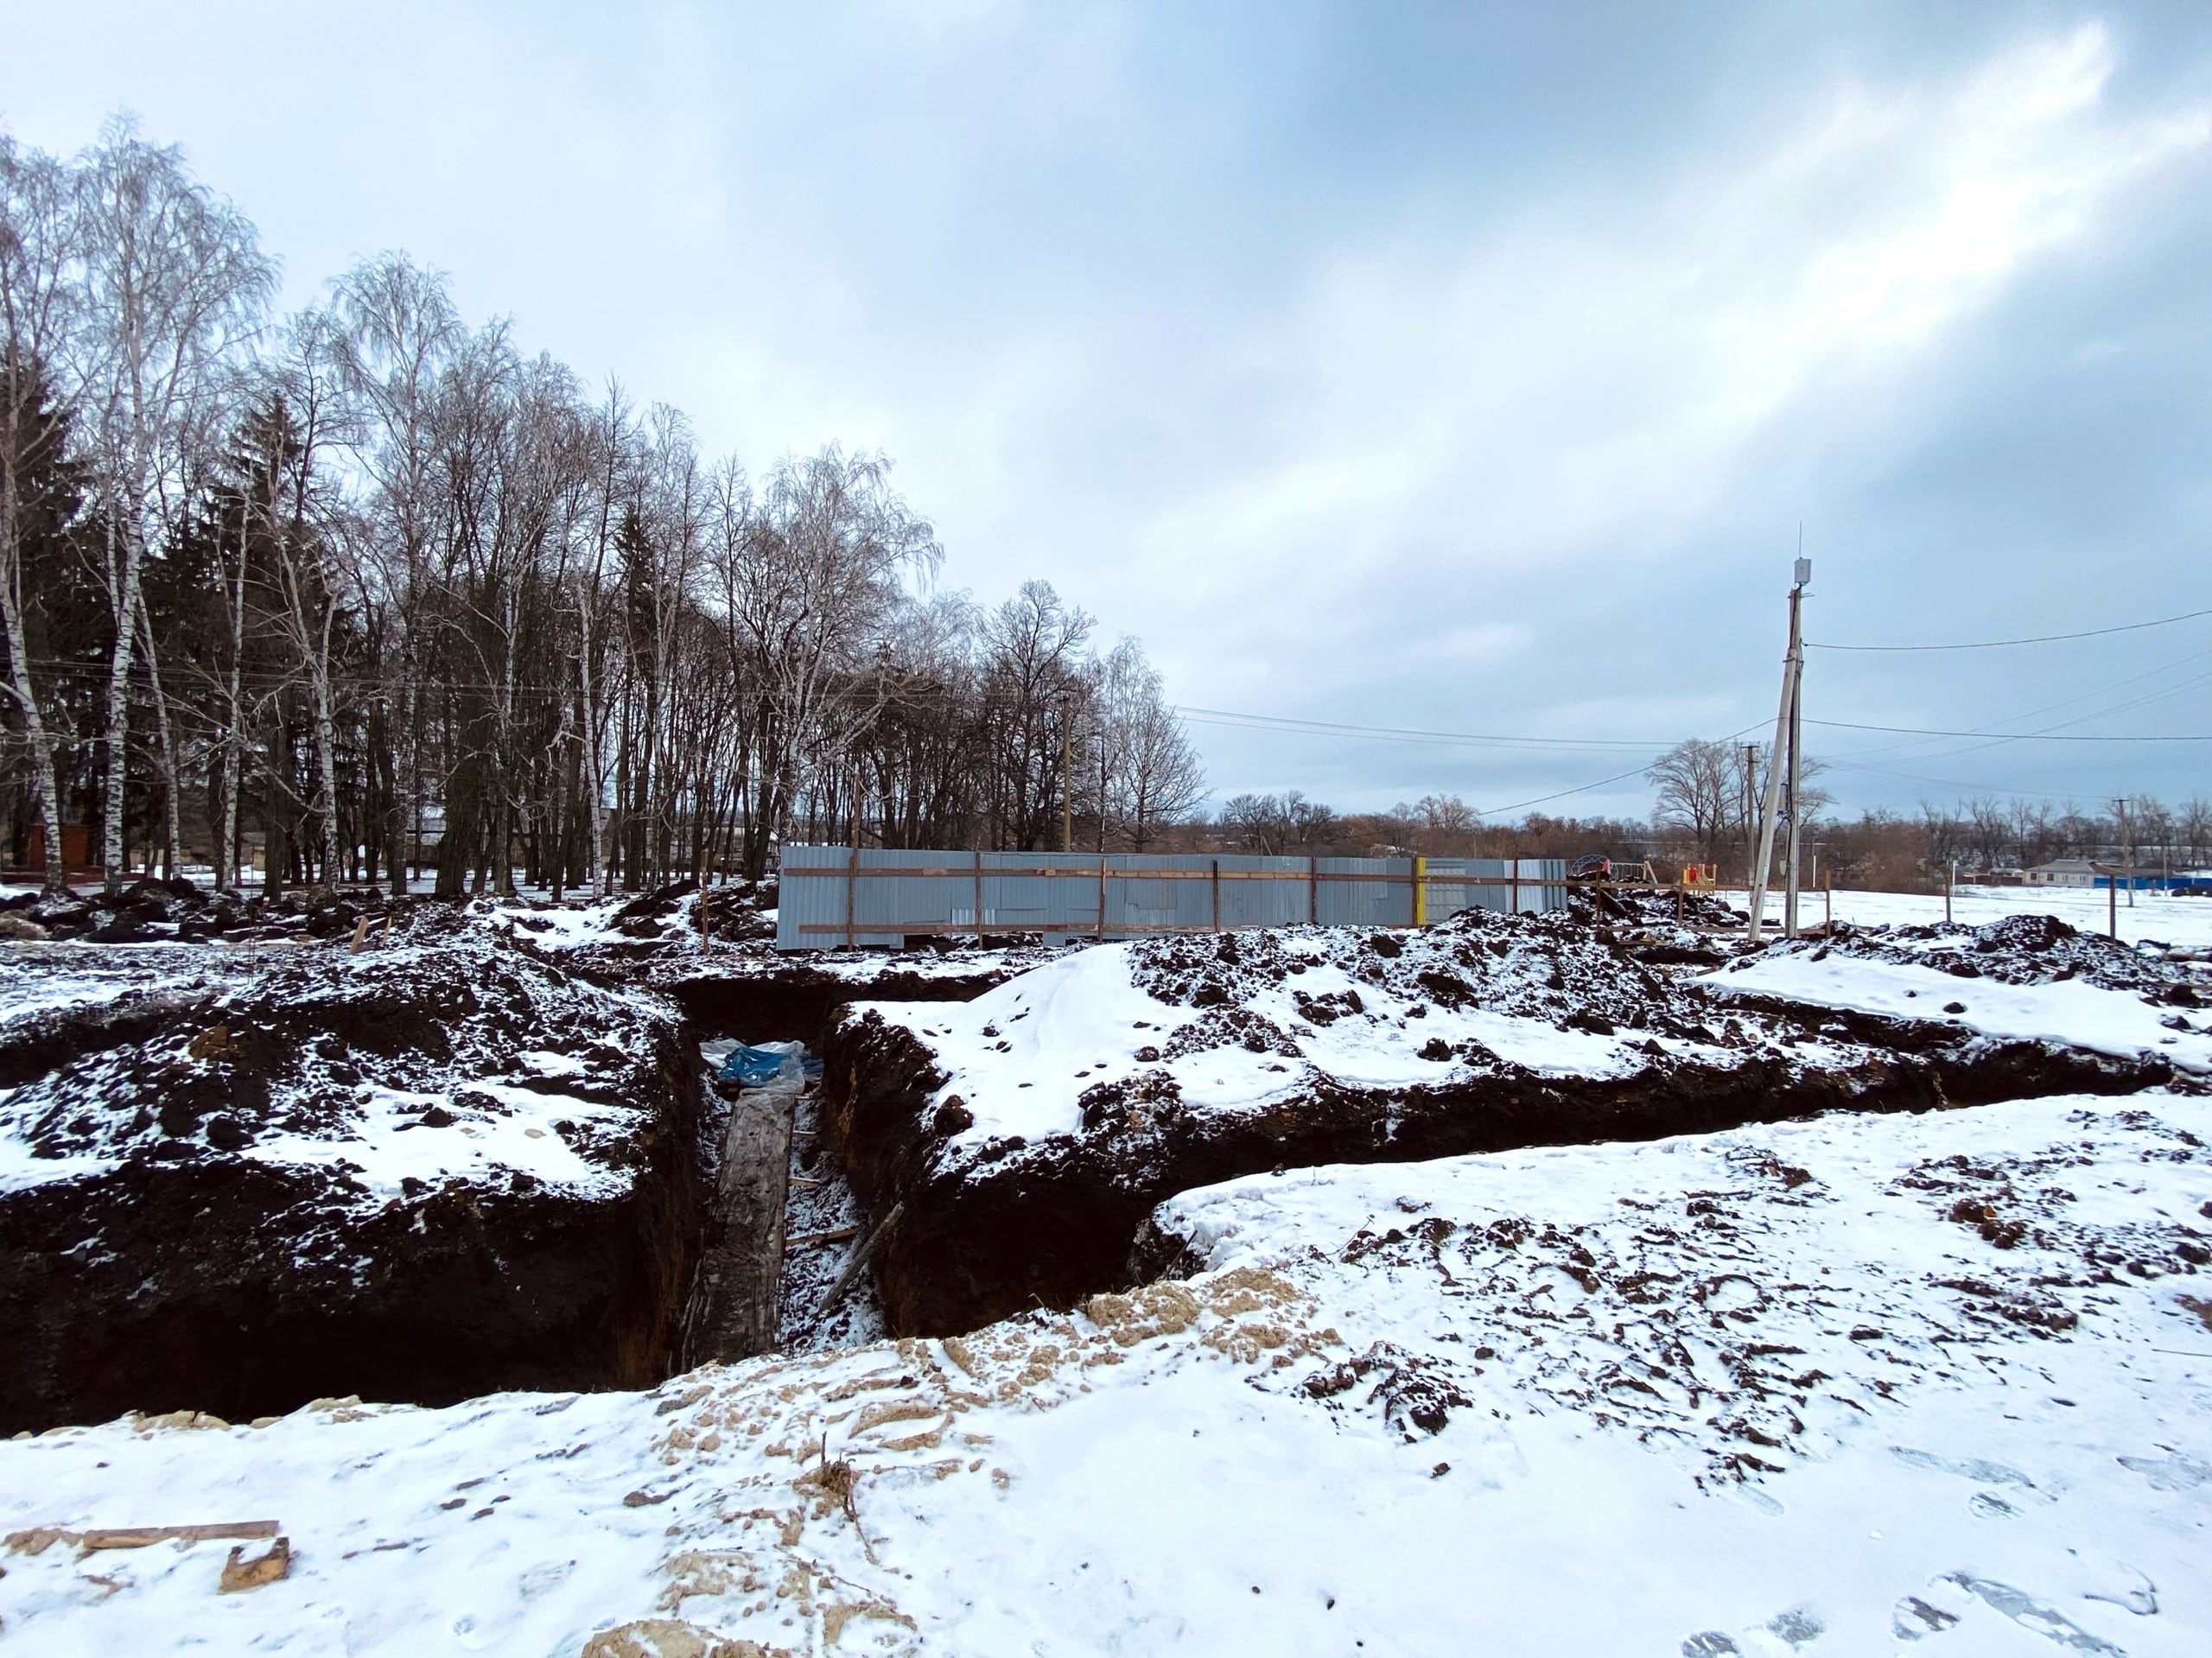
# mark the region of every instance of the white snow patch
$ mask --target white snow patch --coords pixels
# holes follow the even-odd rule
[[[694,1650],[728,1638],[791,1653],[967,1654],[1870,1653],[1940,1632],[1933,1654],[2084,1652],[2177,1658],[2212,1649],[2212,1337],[2183,1299],[2204,1286],[2164,1255],[2157,1277],[2101,1272],[2085,1254],[2142,1259],[2208,1230],[2201,1101],[2058,1099],[1916,1117],[1855,1115],[1710,1137],[1265,1176],[1184,1195],[1164,1215],[1210,1253],[1210,1273],[955,1337],[704,1369],[646,1394],[501,1395],[446,1410],[307,1409],[264,1429],[188,1430],[129,1421],[0,1446],[0,1530],[276,1519],[297,1553],[284,1582],[218,1596],[223,1542],[80,1553],[67,1542],[6,1554],[0,1619],[26,1652],[270,1651],[400,1655],[482,1649],[577,1658],[594,1631],[632,1628],[632,1650]],[[2012,1191],[2050,1239],[2002,1250],[1951,1219],[1937,1177]],[[2063,1303],[2079,1321],[2052,1334],[1992,1314],[1967,1281]],[[1384,1413],[1408,1376],[1445,1380],[1459,1395],[1433,1434]],[[1740,1448],[1778,1471],[1715,1472],[1721,1448]],[[1376,1361],[1349,1387],[1325,1382],[1351,1359]],[[850,1507],[823,1469],[852,1470]]]
[[[2165,1024],[2175,1011],[2150,1006],[2135,992],[2106,989],[2075,979],[2034,985],[2010,985],[1988,978],[1965,980],[1936,968],[1853,957],[1837,952],[1815,961],[1814,954],[1802,951],[1751,957],[1706,976],[1718,991],[1764,994],[1824,1007],[1855,1009],[1893,1017],[1938,1021],[1949,1020],[1991,1037],[2041,1039],[2128,1058],[2145,1051],[2162,1054],[2178,1068],[2197,1073],[2212,1071],[2212,1036],[2201,1032],[2177,1032]]]

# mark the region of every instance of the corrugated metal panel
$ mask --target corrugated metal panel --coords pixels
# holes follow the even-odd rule
[[[1319,858],[1192,854],[976,853],[791,845],[782,849],[777,947],[783,950],[901,946],[912,936],[1038,932],[1049,941],[1300,924],[1408,926],[1414,919],[1414,864],[1411,859]],[[1466,908],[1545,912],[1567,902],[1563,860],[1427,860],[1426,914],[1433,922]]]
[[[1467,909],[1483,909],[1497,913],[1546,913],[1567,908],[1566,866],[1564,859],[1431,859],[1427,861],[1429,889],[1427,916],[1433,922]],[[1454,882],[1452,876],[1478,878]]]

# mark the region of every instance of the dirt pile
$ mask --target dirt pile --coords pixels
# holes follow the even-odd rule
[[[109,988],[85,1006],[73,963],[45,964],[56,1006],[0,1026],[0,1144],[6,1179],[0,1206],[0,1430],[102,1419],[124,1408],[200,1407],[232,1418],[283,1411],[317,1396],[348,1394],[437,1403],[502,1388],[640,1384],[665,1372],[699,1229],[700,1064],[674,1013],[656,1000],[592,983],[440,905],[409,915],[390,944],[357,956],[324,944],[241,962],[193,953],[199,970]]]
[[[990,1133],[993,1106],[955,1090],[988,1076],[993,1056],[948,1042],[922,1021],[868,1009],[840,1023],[829,1041],[826,1124],[870,1212],[904,1202],[904,1218],[879,1258],[886,1310],[896,1331],[942,1335],[1041,1302],[1063,1306],[1120,1281],[1130,1241],[1150,1206],[1175,1191],[1249,1173],[1335,1161],[1399,1161],[1534,1145],[1641,1139],[1811,1115],[1833,1108],[1888,1110],[2060,1091],[2124,1092],[2171,1078],[2164,1061],[2088,1053],[2047,1041],[1995,1042],[1954,1030],[1903,1050],[1856,1039],[1842,1020],[1819,1007],[1716,1006],[1701,983],[1653,970],[1623,931],[1563,916],[1510,918],[1474,912],[1417,934],[1303,928],[1128,945],[1128,981],[1153,1011],[1127,1039],[1142,1044],[1096,1081],[1108,1036],[1091,1036],[1065,1080],[1035,1084],[1074,1096],[1073,1119],[1046,1133]],[[1262,1074],[1263,1093],[1227,1108],[1192,1098],[1224,1055]],[[1365,1080],[1410,1058],[1434,1067],[1399,1084]],[[1443,1036],[1449,1013],[1479,1033]]]
[[[190,881],[143,877],[111,895],[100,891],[49,898],[33,893],[0,901],[1,937],[22,941],[74,940],[97,943],[192,943],[217,939],[245,942],[335,937],[350,933],[364,916],[379,923],[392,910],[406,911],[437,900],[390,898],[377,888],[315,889],[276,896],[210,893]]]
[[[1767,955],[1802,955],[1816,960],[1833,956],[1937,969],[1965,981],[1985,980],[2013,987],[2077,981],[2101,989],[2134,993],[2151,1004],[2191,1008],[2212,1004],[2212,982],[2199,963],[2177,958],[2159,945],[2124,943],[2101,935],[2082,932],[2055,916],[2019,915],[1977,927],[1937,924],[1854,928],[1840,924],[1827,938],[1779,942],[1767,948]]]

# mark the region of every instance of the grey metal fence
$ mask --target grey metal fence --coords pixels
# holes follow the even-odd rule
[[[1053,943],[1305,924],[1403,927],[1434,922],[1466,909],[1541,913],[1565,908],[1567,891],[1564,860],[1272,857],[1195,854],[975,853],[797,845],[781,848],[778,949],[904,948],[910,940],[938,936],[1039,934]]]

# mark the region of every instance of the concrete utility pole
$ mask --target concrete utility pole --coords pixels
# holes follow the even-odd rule
[[[1802,601],[1811,576],[1811,561],[1801,556],[1795,562],[1793,586],[1789,595],[1789,640],[1784,659],[1782,692],[1768,769],[1749,903],[1748,942],[1755,946],[1760,942],[1770,859],[1786,783],[1790,824],[1784,925],[1785,936],[1796,937],[1797,855],[1800,832],[1798,796],[1800,778],[1798,698],[1802,670]]]

